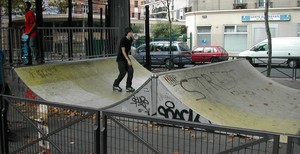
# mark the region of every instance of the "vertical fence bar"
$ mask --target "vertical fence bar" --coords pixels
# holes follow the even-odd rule
[[[5,153],[4,152],[4,136],[5,132],[4,134],[3,119],[4,121],[3,116],[4,118],[2,110],[3,108],[3,98],[1,94],[0,99],[0,116],[1,114],[0,121],[0,150],[1,154]]]
[[[2,153],[8,154],[9,152],[8,138],[7,133],[8,133],[7,118],[8,104],[6,100],[5,102],[5,98],[4,100],[2,94],[1,96],[1,123],[2,121],[1,126],[2,137],[1,140],[2,148],[0,149],[4,152]]]
[[[103,114],[102,117],[101,133],[101,142],[100,140],[101,144],[100,142],[101,148],[101,154],[107,154],[107,140],[108,142],[107,137],[107,115]],[[100,120],[100,117],[99,118]]]
[[[97,126],[95,130],[95,152],[96,154],[100,154],[102,153],[101,151],[103,148],[102,144],[104,143],[102,139],[102,130],[101,119],[101,115],[100,111],[99,111],[95,113],[96,115],[96,126]]]
[[[279,154],[279,147],[280,137],[281,136],[277,135],[272,136],[274,137],[274,139],[273,143],[274,141],[273,146],[273,154]]]
[[[292,154],[293,144],[293,138],[292,137],[288,137],[287,148],[286,154]]]

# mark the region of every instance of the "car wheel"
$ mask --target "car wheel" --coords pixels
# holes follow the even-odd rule
[[[294,68],[298,65],[296,60],[292,59],[290,60],[288,60],[287,65],[288,63],[288,67],[293,68]]]
[[[211,63],[215,63],[218,62],[218,58],[213,57],[212,59],[211,57]]]
[[[165,62],[165,67],[168,68],[173,68],[174,66],[174,62],[170,59],[166,59]]]
[[[254,65],[253,61],[251,57],[246,57],[246,60],[248,60],[250,64],[254,66]]]

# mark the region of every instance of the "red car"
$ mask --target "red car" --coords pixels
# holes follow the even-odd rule
[[[207,62],[211,62],[211,63],[228,60],[228,54],[226,50],[223,47],[219,46],[200,46],[193,50],[191,55],[192,59],[192,63]]]

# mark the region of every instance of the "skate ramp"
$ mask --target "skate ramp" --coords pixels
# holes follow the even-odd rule
[[[125,93],[126,75],[120,85],[123,89],[123,93],[112,91],[112,84],[119,74],[116,58],[112,57],[113,58],[105,58],[71,62],[67,62],[48,64],[26,67],[15,68],[15,72],[28,88],[32,90],[35,94],[44,100],[66,104],[95,108],[104,108],[114,104],[128,97],[131,93]],[[139,64],[136,60],[132,58],[134,70],[133,87],[137,88],[147,81],[151,75],[149,71]]]
[[[114,58],[97,59],[81,61],[47,64],[37,66],[14,68],[17,75],[26,85],[30,89],[37,95],[44,100],[79,106],[94,108],[109,108],[116,105],[116,110],[125,112],[136,113],[143,115],[156,115],[164,117],[169,117],[168,112],[182,111],[181,114],[189,112],[190,114],[180,116],[181,119],[189,121],[195,121],[191,115],[198,116],[196,113],[206,121],[222,125],[262,130],[290,134],[296,134],[300,127],[300,91],[282,85],[264,76],[254,68],[245,60],[235,60],[189,68],[158,74],[158,78],[153,76],[151,78],[151,73],[133,59],[134,73],[133,86],[138,90],[132,94],[124,91],[121,93],[112,91],[112,84],[118,73],[117,64]],[[126,75],[120,86],[125,89]],[[160,112],[164,108],[165,113]],[[175,119],[180,118],[173,115]]]
[[[296,134],[300,127],[300,91],[298,90],[283,86],[264,76],[254,68],[245,60],[236,60],[234,61],[230,61],[181,70],[159,74],[159,79],[164,86],[179,100],[193,110],[212,122],[217,124],[236,127],[255,129],[283,133]]]

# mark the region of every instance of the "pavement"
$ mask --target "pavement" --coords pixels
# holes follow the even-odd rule
[[[273,80],[285,86],[299,90],[300,90],[300,81],[299,79],[295,80],[293,80],[290,78],[270,78]]]
[[[116,62],[114,57],[112,58],[99,59],[74,62],[68,62],[35,66],[15,68],[15,71],[21,80],[37,95],[45,100],[67,104],[87,107],[99,109],[114,106],[114,109],[126,112],[149,115],[155,115],[178,119],[177,115],[184,120],[193,121],[195,115],[200,114],[204,121],[222,125],[290,134],[296,134],[300,127],[300,86],[300,82],[287,79],[267,78],[253,67],[245,60],[234,60],[189,68],[159,73],[153,77],[152,73],[147,70],[136,61],[132,59],[135,71],[133,81],[137,91],[133,93],[128,93],[124,92],[120,93],[112,91],[112,84],[118,73]],[[169,116],[170,111],[182,114]],[[126,78],[120,86],[125,88]],[[188,112],[190,109],[196,114],[193,114]]]

